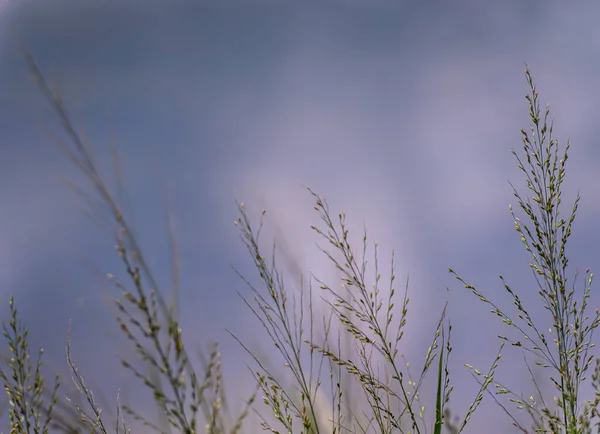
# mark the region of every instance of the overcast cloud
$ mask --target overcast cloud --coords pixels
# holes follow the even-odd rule
[[[525,256],[508,211],[509,202],[516,206],[508,180],[525,190],[510,149],[521,149],[519,129],[528,127],[524,62],[529,63],[544,105],[550,102],[558,139],[573,142],[563,203],[567,212],[578,189],[583,197],[571,245],[572,266],[583,269],[597,267],[600,217],[598,123],[600,92],[600,7],[592,1],[575,3],[511,1],[393,2],[318,2],[302,7],[289,2],[208,2],[29,0],[0,5],[0,227],[0,295],[5,301],[13,293],[36,345],[44,345],[49,361],[66,373],[64,354],[66,328],[72,319],[73,349],[81,370],[112,401],[118,390],[135,390],[137,384],[123,374],[115,356],[122,343],[106,303],[111,287],[96,270],[115,273],[121,269],[109,235],[98,230],[85,215],[81,200],[65,187],[60,178],[82,179],[37,125],[58,127],[28,76],[16,45],[19,38],[34,55],[45,72],[57,80],[69,107],[86,126],[101,165],[110,173],[110,138],[118,142],[137,229],[161,279],[168,284],[169,272],[159,265],[169,257],[164,218],[165,196],[173,209],[182,252],[182,319],[187,335],[202,347],[215,338],[221,341],[228,384],[245,385],[232,389],[232,400],[244,398],[252,383],[243,363],[246,356],[225,331],[225,327],[269,352],[272,348],[235,293],[248,291],[229,266],[252,274],[251,263],[231,223],[237,217],[234,196],[248,204],[252,217],[267,208],[267,237],[277,237],[287,258],[290,284],[296,276],[291,262],[332,282],[336,274],[315,247],[310,225],[318,222],[309,196],[300,185],[308,185],[328,199],[333,211],[346,210],[351,227],[359,237],[364,223],[371,239],[379,241],[384,259],[395,248],[399,282],[410,276],[411,307],[405,351],[416,366],[422,360],[444,302],[449,299],[453,333],[452,380],[457,389],[450,407],[462,415],[479,387],[462,365],[469,363],[486,370],[500,345],[495,337],[501,328],[484,306],[446,273],[450,266],[486,293],[507,304],[497,275],[502,274],[523,293],[522,299],[542,315]],[[508,418],[487,398],[467,432],[503,433],[511,430]],[[519,352],[508,349],[499,371],[507,383],[532,395]]]

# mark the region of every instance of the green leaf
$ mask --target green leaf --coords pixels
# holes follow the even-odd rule
[[[437,386],[436,409],[436,421],[434,427],[434,434],[441,434],[442,430],[443,422],[443,399],[442,395],[443,391],[443,360],[445,340],[442,337],[442,342],[440,350],[438,368],[438,382]]]

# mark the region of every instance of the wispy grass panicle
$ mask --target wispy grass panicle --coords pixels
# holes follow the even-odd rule
[[[87,194],[84,188],[75,187],[95,209],[95,215],[110,215],[110,222],[115,234],[117,252],[124,266],[128,283],[108,273],[108,277],[120,293],[115,299],[118,314],[116,319],[120,330],[133,347],[137,356],[137,361],[123,355],[121,362],[153,396],[159,410],[157,422],[152,421],[130,406],[124,405],[120,408],[131,417],[147,427],[162,433],[170,433],[172,429],[182,433],[193,434],[202,431],[199,416],[205,422],[207,431],[213,434],[238,432],[247,413],[247,408],[233,422],[225,413],[220,363],[221,354],[215,349],[208,364],[201,363],[206,370],[203,380],[197,373],[186,348],[179,319],[179,275],[178,248],[174,234],[169,234],[169,242],[171,247],[172,293],[173,302],[167,302],[167,292],[161,290],[154,272],[146,262],[140,243],[121,206],[107,185],[92,154],[92,149],[79,128],[75,126],[57,87],[49,84],[31,55],[24,53],[25,59],[38,87],[51,106],[66,136],[64,140],[54,136],[57,145],[80,170],[92,188],[93,193]],[[91,397],[91,390],[83,388]],[[169,219],[169,232],[173,228]],[[116,171],[120,178],[120,167]]]
[[[359,362],[342,358],[338,354],[319,348],[325,355],[342,366],[359,381],[373,413],[372,419],[377,432],[410,432],[419,433],[432,431],[438,434],[445,425],[446,410],[453,387],[450,382],[448,363],[452,348],[450,341],[451,324],[447,319],[445,306],[436,325],[432,342],[426,353],[422,367],[416,380],[412,379],[408,363],[399,348],[405,331],[409,303],[407,278],[403,296],[397,300],[394,255],[392,251],[388,284],[384,287],[380,267],[378,243],[373,243],[373,283],[369,284],[367,261],[368,240],[366,230],[362,238],[361,259],[351,245],[345,211],[340,213],[335,224],[326,201],[313,191],[309,189],[315,200],[315,208],[324,227],[312,226],[313,230],[327,243],[328,247],[318,247],[342,275],[341,289],[337,289],[317,278],[321,288],[333,298],[324,298],[347,333],[351,335],[358,350]],[[420,401],[419,394],[425,378],[438,358],[437,373],[437,384],[435,410],[428,417],[425,413],[426,407]],[[464,428],[479,403],[475,399],[458,432]],[[381,357],[381,364],[375,360],[374,355]],[[394,318],[394,313],[399,313],[399,319]]]
[[[360,255],[352,248],[345,212],[340,213],[335,222],[325,200],[309,189],[315,201],[315,208],[324,227],[311,226],[329,247],[317,246],[341,277],[341,287],[333,286],[313,275],[308,293],[308,302],[303,304],[304,290],[300,291],[300,304],[296,305],[296,294],[287,292],[282,273],[276,264],[276,248],[267,262],[260,246],[259,239],[263,226],[264,210],[257,229],[253,228],[243,204],[238,204],[239,217],[235,223],[258,272],[263,291],[241,275],[253,293],[252,299],[241,296],[259,321],[283,358],[285,367],[291,374],[293,384],[289,385],[249,348],[242,344],[251,355],[258,367],[256,375],[264,396],[263,401],[270,410],[270,417],[263,417],[263,427],[275,433],[282,432],[268,420],[274,418],[286,432],[298,433],[441,433],[446,424],[447,407],[453,387],[450,382],[448,364],[452,348],[450,341],[451,326],[446,317],[446,307],[442,312],[418,377],[414,381],[400,346],[406,327],[409,301],[407,280],[404,295],[397,296],[394,254],[390,260],[391,273],[387,283],[381,275],[378,243],[373,244],[374,262],[370,268],[367,263],[368,241],[365,230]],[[437,368],[437,382],[435,410],[427,415],[418,395],[426,377],[432,367]],[[321,324],[325,331],[323,341],[317,341],[313,332],[315,325],[312,281],[316,282],[322,291],[321,301],[329,313]],[[326,380],[320,375],[325,359],[331,371],[329,404],[319,404],[317,397],[321,383]],[[360,401],[354,395],[352,408],[339,380],[344,376],[347,382],[356,383],[363,394]],[[482,399],[478,395],[457,432],[462,431]],[[341,352],[341,334],[348,338],[351,354]],[[309,305],[310,321],[305,327],[303,308],[305,304]],[[320,414],[331,410],[332,416],[325,424]],[[331,336],[333,319],[337,320],[338,335]],[[310,338],[303,333],[309,326]],[[374,283],[368,284],[371,272]],[[362,404],[359,410],[355,407],[358,402]]]
[[[32,362],[29,346],[28,331],[19,318],[12,295],[9,303],[10,311],[10,320],[8,326],[3,324],[4,334],[9,346],[10,357],[8,361],[8,366],[4,367],[0,366],[0,377],[3,382],[4,389],[8,395],[10,408],[8,412],[11,426],[11,433],[35,434],[48,433],[51,426],[53,411],[57,402],[57,394],[59,386],[59,379],[57,375],[49,397],[44,397],[46,390],[45,381],[41,372],[43,349],[39,350],[37,363]],[[49,398],[49,402],[45,402],[45,398]]]
[[[282,274],[276,265],[276,248],[274,244],[270,261],[266,259],[259,244],[265,212],[263,210],[258,228],[254,230],[248,217],[243,203],[238,203],[239,218],[235,223],[240,231],[240,236],[253,260],[261,281],[267,291],[266,295],[238,272],[239,276],[244,280],[254,294],[251,300],[238,292],[250,310],[260,322],[277,350],[283,358],[286,369],[292,375],[295,388],[289,388],[284,381],[273,374],[265,362],[234,336],[256,362],[259,370],[253,373],[264,395],[263,401],[271,408],[274,418],[285,428],[286,432],[295,432],[320,434],[326,432],[321,425],[321,410],[317,408],[317,396],[320,392],[323,361],[317,361],[312,350],[305,349],[306,332],[313,334],[313,316],[312,303],[308,304],[309,312],[305,311],[304,291],[300,291],[299,298],[295,293],[289,294],[286,288]],[[275,433],[280,432],[263,417],[262,427]],[[312,299],[312,285],[307,296]],[[304,357],[308,357],[308,367],[304,363]],[[307,323],[307,313],[310,317]]]
[[[522,130],[523,151],[521,156],[513,150],[519,168],[524,174],[529,196],[524,196],[512,185],[515,197],[525,218],[517,217],[511,205],[510,212],[514,220],[514,224],[526,251],[531,255],[532,261],[529,266],[533,273],[544,308],[550,315],[549,324],[544,326],[536,323],[516,291],[500,276],[504,288],[511,298],[516,309],[516,315],[511,315],[500,308],[472,285],[467,283],[450,268],[452,273],[483,302],[491,306],[493,313],[501,318],[504,323],[517,333],[517,338],[499,337],[504,341],[533,356],[537,365],[550,370],[550,378],[559,393],[554,406],[547,405],[540,395],[540,403],[533,398],[525,399],[498,384],[498,393],[512,395],[511,400],[534,416],[538,432],[564,432],[570,434],[588,432],[589,418],[595,414],[596,401],[587,406],[581,406],[579,388],[593,360],[591,350],[593,346],[592,335],[600,323],[600,316],[597,310],[591,318],[586,315],[593,276],[587,269],[583,290],[579,296],[575,286],[577,273],[570,286],[567,268],[570,261],[565,250],[576,216],[580,199],[578,193],[567,219],[561,216],[561,200],[570,143],[560,152],[559,141],[553,137],[553,122],[549,122],[550,110],[547,106],[542,114],[538,100],[539,96],[530,72],[526,67],[525,75],[530,91],[526,98],[528,102],[531,125],[529,131]],[[582,424],[582,418],[588,422]]]
[[[98,432],[104,434],[108,434],[109,432],[106,427],[103,418],[103,412],[101,408],[94,397],[93,391],[87,386],[84,379],[72,358],[71,351],[71,339],[70,341],[71,326],[69,325],[67,336],[67,363],[71,369],[73,382],[77,391],[84,397],[87,405],[83,405],[75,403],[74,405],[79,413],[81,422],[87,426],[89,432],[94,433]],[[117,418],[114,422],[115,429],[118,433],[122,423],[125,434],[130,431],[127,427],[124,422]],[[119,405],[117,407],[117,414],[120,414],[121,409]],[[67,401],[72,401],[68,397]]]

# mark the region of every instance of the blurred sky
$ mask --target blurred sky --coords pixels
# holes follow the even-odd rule
[[[135,395],[136,383],[120,368],[115,355],[123,345],[107,303],[114,290],[98,271],[122,274],[110,233],[101,232],[86,215],[82,200],[64,185],[63,178],[83,183],[75,167],[64,158],[40,126],[56,131],[60,128],[29,77],[17,47],[19,39],[31,51],[46,74],[58,82],[68,106],[86,128],[99,161],[113,185],[109,140],[116,138],[135,220],[147,256],[166,286],[169,282],[165,203],[172,208],[182,256],[182,322],[188,339],[202,348],[215,338],[220,341],[233,400],[238,406],[250,390],[251,379],[243,363],[249,359],[224,329],[271,353],[272,346],[235,292],[249,293],[230,265],[253,277],[251,261],[237,237],[235,197],[246,202],[252,218],[267,208],[265,241],[276,237],[286,257],[290,288],[298,286],[292,263],[333,283],[336,274],[315,247],[310,225],[318,222],[309,196],[300,186],[306,184],[327,198],[334,213],[346,209],[350,226],[359,236],[364,223],[371,239],[380,241],[382,259],[395,249],[399,287],[410,275],[411,306],[403,351],[419,367],[446,299],[453,328],[452,382],[457,385],[451,408],[462,415],[479,388],[464,366],[466,362],[486,370],[497,351],[501,324],[446,271],[450,266],[502,305],[509,305],[497,275],[503,274],[533,311],[543,314],[523,249],[508,211],[509,202],[516,206],[508,180],[525,193],[524,181],[509,150],[521,150],[520,129],[529,125],[523,62],[528,62],[540,92],[542,106],[550,102],[557,137],[572,144],[563,202],[566,214],[578,189],[583,197],[569,251],[574,269],[597,266],[600,216],[598,122],[600,94],[600,6],[591,1],[574,3],[509,1],[395,2],[269,2],[12,0],[0,7],[0,293],[5,301],[12,293],[31,330],[33,344],[45,346],[49,363],[68,375],[64,354],[67,325],[72,321],[72,348],[82,373],[113,402],[118,390]],[[467,432],[510,433],[510,421],[488,396]],[[520,353],[508,348],[499,371],[500,379],[528,396],[533,393]]]

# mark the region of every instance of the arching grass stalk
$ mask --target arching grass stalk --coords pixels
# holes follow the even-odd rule
[[[157,432],[168,433],[173,429],[177,432],[191,434],[200,433],[200,420],[205,421],[208,434],[239,433],[248,408],[253,402],[253,396],[248,400],[246,409],[234,420],[228,414],[222,385],[221,354],[216,348],[211,352],[208,363],[199,362],[203,371],[198,374],[183,340],[178,311],[179,266],[176,241],[171,231],[169,239],[172,250],[172,287],[170,292],[174,295],[174,303],[167,303],[165,292],[160,289],[155,274],[146,261],[140,243],[119,202],[106,184],[82,129],[75,125],[57,87],[48,82],[32,56],[24,51],[25,59],[39,89],[48,102],[62,128],[65,138],[53,137],[56,143],[66,156],[81,172],[89,183],[91,193],[87,193],[84,188],[74,187],[92,204],[99,208],[94,209],[94,216],[108,215],[108,221],[116,236],[116,250],[124,266],[126,282],[108,273],[108,278],[113,282],[119,293],[114,299],[118,310],[116,320],[120,329],[135,351],[137,361],[123,355],[120,362],[153,396],[158,408],[158,424],[127,405],[123,405],[123,409],[132,418]]]

